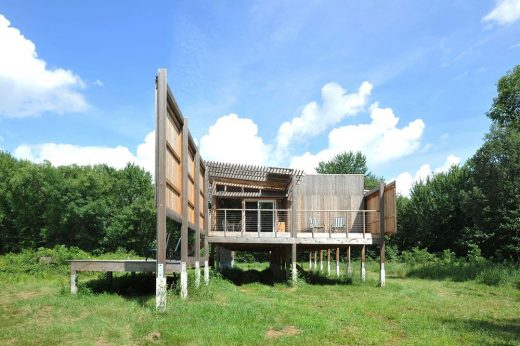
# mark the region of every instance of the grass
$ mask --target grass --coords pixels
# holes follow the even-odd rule
[[[513,284],[492,285],[481,283],[476,279],[461,281],[446,277],[434,280],[407,276],[403,264],[387,264],[387,287],[377,288],[377,263],[368,262],[368,281],[363,284],[358,281],[358,264],[354,266],[354,279],[348,282],[345,277],[325,277],[315,273],[300,274],[307,282],[300,282],[295,288],[283,283],[274,283],[266,273],[266,263],[239,264],[239,268],[221,274],[214,272],[209,286],[198,289],[190,287],[189,300],[181,301],[174,289],[169,292],[167,313],[157,314],[154,308],[154,277],[147,275],[116,275],[111,283],[104,275],[80,273],[79,295],[70,296],[67,268],[26,272],[8,271],[0,266],[0,344],[28,345],[57,344],[101,345],[110,344],[190,344],[195,345],[218,344],[242,344],[253,345],[276,344],[332,344],[361,345],[382,344],[389,345],[424,344],[457,345],[464,344],[487,345],[520,345],[520,290]]]

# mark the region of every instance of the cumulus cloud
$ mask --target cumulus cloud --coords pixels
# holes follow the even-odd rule
[[[500,25],[511,24],[520,19],[520,0],[498,0],[493,10],[483,17],[482,21],[495,23]]]
[[[135,156],[127,146],[110,147],[92,146],[81,146],[69,144],[46,143],[33,145],[27,144],[23,144],[17,147],[14,151],[14,156],[21,159],[26,159],[35,162],[42,162],[46,160],[50,161],[53,165],[58,166],[75,164],[82,165],[106,164],[115,168],[121,168],[125,167],[127,163],[134,163],[144,168],[153,175],[155,164],[155,132],[153,131],[147,135],[142,143],[138,145]]]
[[[55,69],[48,69],[46,62],[37,56],[35,44],[23,36],[19,30],[11,26],[11,23],[0,13],[0,116],[17,117],[34,116],[47,111],[59,113],[85,111],[88,107],[87,101],[78,90],[85,87],[85,83],[72,71],[59,68]]]
[[[441,166],[436,168],[437,169],[432,170],[429,164],[424,164],[420,166],[420,167],[414,175],[408,172],[404,172],[400,174],[396,177],[390,180],[396,180],[397,190],[398,193],[405,196],[409,196],[410,190],[414,184],[420,181],[424,181],[431,175],[435,173],[447,172],[451,167],[460,163],[461,159],[454,155],[449,155]]]
[[[306,138],[315,136],[326,130],[329,126],[337,124],[344,118],[348,116],[353,116],[362,111],[372,90],[372,85],[368,82],[363,82],[356,93],[348,94],[346,90],[336,83],[329,83],[323,86],[321,90],[321,94],[323,102],[321,106],[314,102],[308,103],[303,109],[300,116],[294,118],[290,121],[285,122],[280,126],[276,140],[278,153],[285,154],[288,148],[292,142],[299,138]]]
[[[267,163],[271,152],[271,146],[264,143],[263,139],[258,134],[258,126],[251,119],[245,118],[241,118],[236,114],[231,114],[221,117],[210,127],[208,133],[201,138],[200,143],[201,156],[206,160],[222,161],[235,163],[254,164],[258,165]]]
[[[302,169],[309,173],[315,172],[315,168],[320,161],[330,160],[333,156],[345,151],[361,151],[367,156],[368,166],[373,167],[383,163],[408,155],[418,150],[425,125],[422,119],[416,119],[404,127],[398,128],[399,119],[390,108],[381,108],[376,104],[371,107],[371,123],[354,125],[348,125],[336,128],[329,133],[329,139],[327,148],[315,154],[307,152],[300,156],[293,157],[289,166]]]

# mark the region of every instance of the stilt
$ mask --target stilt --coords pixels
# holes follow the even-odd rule
[[[331,265],[330,260],[331,250],[329,249],[327,249],[327,275],[330,276],[331,269]]]
[[[383,287],[385,286],[385,262],[385,243],[383,239],[380,250],[380,286]]]
[[[71,269],[70,282],[70,286],[71,294],[77,294],[78,290],[77,285],[77,272],[72,270]]]
[[[195,286],[197,289],[200,285],[200,276],[201,278],[200,263],[198,259],[195,262]]]
[[[318,251],[320,252],[320,272],[323,272],[323,250]]]
[[[235,252],[233,251],[229,251],[229,267],[230,269],[234,268],[235,258]]]
[[[295,285],[297,282],[297,247],[295,243],[292,244],[291,253],[291,280],[293,285]]]
[[[209,255],[210,249],[207,234],[204,238],[204,251],[205,249],[204,258],[204,281],[205,285],[208,285],[209,283]]]
[[[166,309],[166,301],[167,287],[167,283],[164,271],[164,266],[162,263],[158,263],[157,267],[156,286],[156,309],[161,312],[164,312]]]
[[[352,272],[351,255],[351,246],[348,246],[347,251],[347,269],[346,273],[348,278],[352,278]]]
[[[317,257],[318,252],[316,251],[314,251],[314,270],[317,270],[317,259],[318,255]]]
[[[361,249],[361,274],[360,272],[361,278],[361,282],[365,282],[366,276],[366,269],[365,267],[366,257],[365,251],[366,253],[366,247],[364,244]]]
[[[181,298],[185,300],[188,296],[188,281],[187,266],[186,262],[181,262],[180,285],[181,283]]]
[[[336,248],[336,276],[339,277],[340,275],[340,257],[340,248]]]
[[[312,251],[310,251],[309,254],[309,270],[313,269],[312,268],[312,262],[313,264],[312,259]]]

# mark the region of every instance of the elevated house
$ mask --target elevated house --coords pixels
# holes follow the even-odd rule
[[[350,253],[354,247],[361,253],[361,279],[365,278],[365,246],[377,246],[380,253],[380,284],[385,285],[384,254],[384,235],[396,233],[396,195],[395,182],[388,184],[382,183],[374,191],[364,191],[364,176],[357,174],[333,175],[304,175],[302,171],[286,168],[267,167],[219,162],[204,161],[188,129],[188,121],[182,114],[167,83],[166,70],[160,69],[156,79],[156,161],[155,174],[157,217],[157,260],[125,261],[96,261],[88,260],[71,262],[71,292],[76,293],[77,271],[148,271],[156,273],[156,303],[158,310],[164,310],[166,302],[166,274],[180,273],[181,297],[187,297],[188,281],[187,269],[191,267],[195,270],[195,286],[200,285],[202,267],[204,271],[204,282],[209,282],[209,264],[219,268],[232,266],[233,251],[248,250],[270,252],[273,275],[297,281],[297,252],[308,252],[310,265],[316,268],[318,255],[321,259],[325,250],[330,258],[330,249],[336,249],[336,263],[339,263],[339,254],[343,251],[348,262],[347,272],[351,272]],[[167,217],[181,224],[180,259],[167,258],[167,242],[166,221]]]

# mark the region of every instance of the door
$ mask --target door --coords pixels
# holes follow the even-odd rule
[[[275,223],[274,202],[272,201],[258,201],[259,223],[259,230],[262,232],[273,232]]]

